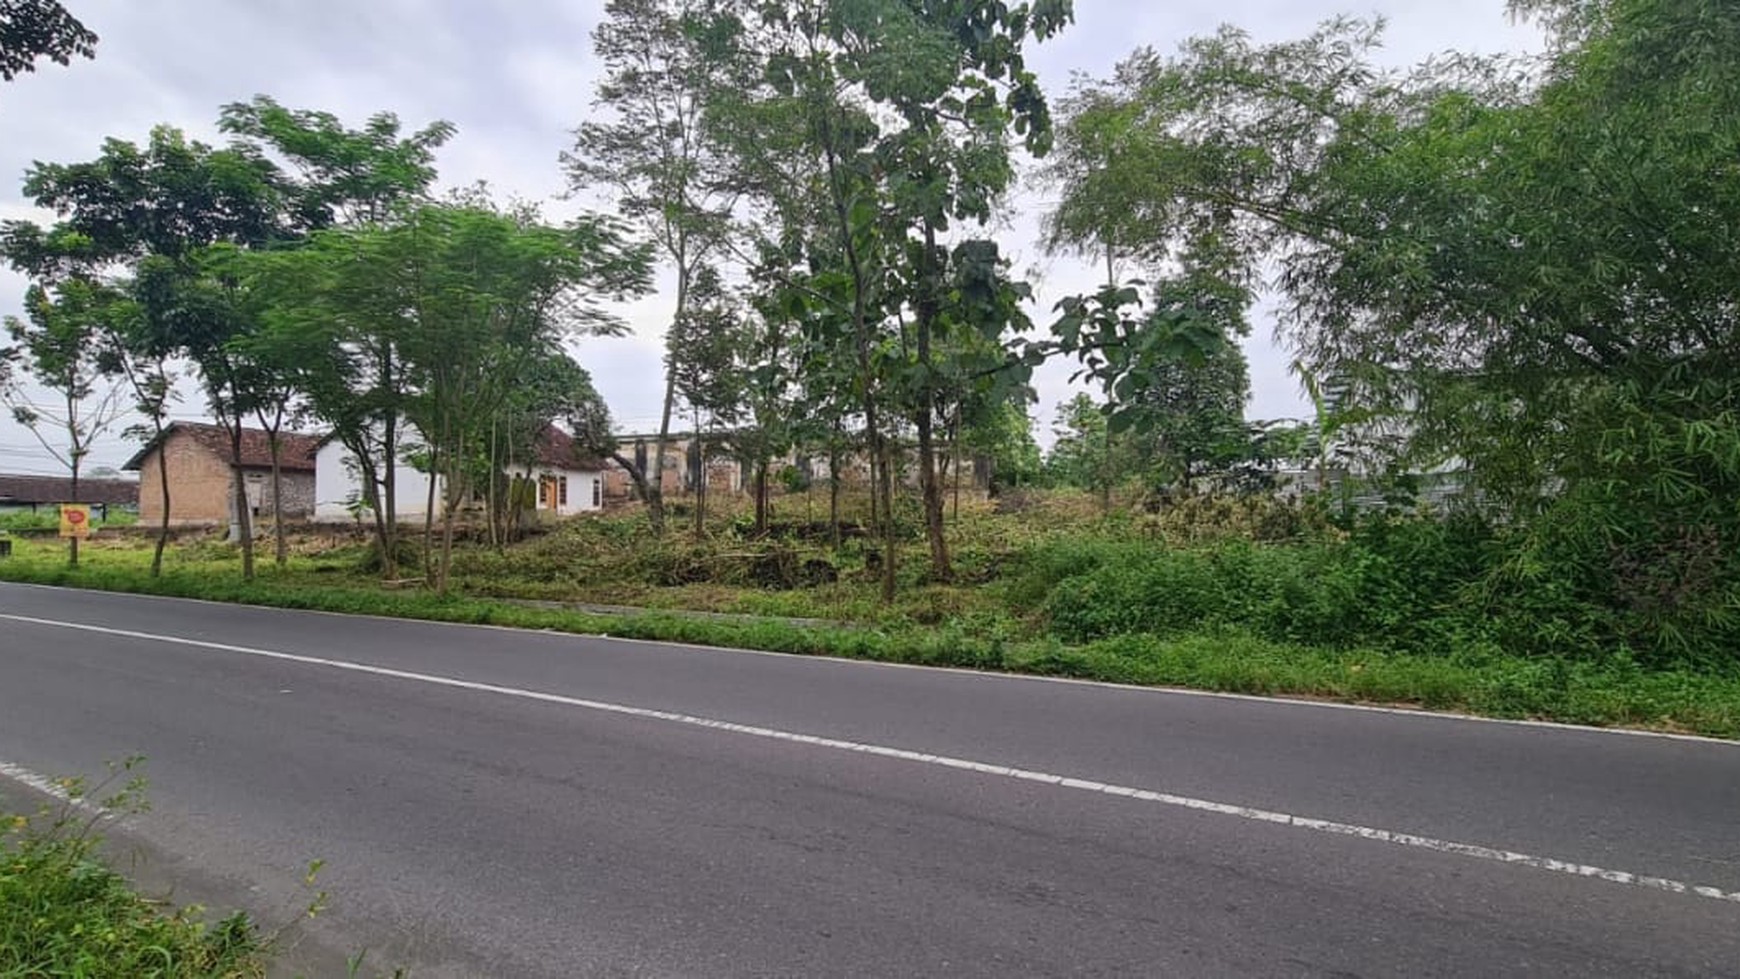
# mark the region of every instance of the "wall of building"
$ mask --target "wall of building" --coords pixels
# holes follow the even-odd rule
[[[232,491],[229,465],[188,435],[175,433],[162,446],[145,457],[140,468],[140,522],[148,526],[158,526],[162,519],[162,489],[157,452],[165,452],[168,460],[170,488],[170,516],[172,525],[226,525],[230,519],[230,495]]]
[[[315,473],[299,471],[281,471],[279,483],[283,494],[283,516],[286,521],[304,521],[313,517],[316,488]],[[244,471],[245,490],[256,525],[261,518],[270,518],[273,513],[273,494],[270,468],[249,468]]]
[[[349,450],[339,442],[330,441],[318,449],[312,489],[314,520],[322,522],[347,522],[355,519],[350,507],[350,502],[361,497],[361,479]],[[421,521],[426,513],[431,477],[403,463],[395,468],[395,512],[401,520]],[[439,479],[437,485],[436,506],[438,512],[441,505]]]

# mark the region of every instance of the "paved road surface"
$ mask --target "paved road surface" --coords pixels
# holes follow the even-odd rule
[[[369,947],[371,963],[413,965],[413,976],[1740,976],[1740,746],[562,636],[0,586],[0,762],[49,775],[97,771],[108,758],[146,754],[155,808],[128,829],[156,871],[206,893],[289,909],[306,861],[323,858],[333,909],[308,928],[302,960]]]

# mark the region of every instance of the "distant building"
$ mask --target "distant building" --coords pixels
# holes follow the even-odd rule
[[[511,467],[506,471],[509,476],[534,478],[537,482],[536,511],[563,517],[602,509],[605,501],[605,462],[581,453],[572,437],[551,424],[537,438],[534,444],[534,464]]]
[[[159,452],[167,459],[171,525],[229,525],[235,523],[231,436],[219,425],[175,422],[148,443],[122,468],[141,473],[138,488],[141,523],[157,524],[162,518]],[[308,519],[314,512],[317,439],[307,435],[281,433],[278,438],[284,516],[288,519]],[[273,513],[271,436],[261,429],[243,429],[240,471],[250,515],[256,517]]]
[[[507,467],[505,475],[536,480],[536,511],[562,517],[602,508],[605,497],[605,463],[581,454],[571,436],[553,425],[548,427],[535,439],[533,463]],[[357,519],[356,507],[363,497],[361,469],[351,451],[334,438],[321,443],[316,458],[314,519],[321,522],[341,522]],[[441,479],[400,461],[394,471],[394,514],[401,521],[422,522],[432,499],[438,516],[446,503]],[[403,448],[411,451],[417,448],[409,438]],[[482,501],[474,496],[466,505],[478,505]]]
[[[73,495],[70,477],[15,474],[0,474],[0,512],[36,511],[41,510],[52,512],[63,502],[81,502],[92,505],[103,520],[111,510],[135,511],[139,503],[139,483],[133,480],[94,478],[80,478],[76,501]]]
[[[693,493],[701,478],[701,461],[694,435],[675,431],[667,438],[662,485],[666,498]],[[750,490],[753,478],[730,449],[730,431],[709,435],[706,466],[708,493],[740,495]],[[787,467],[795,468],[807,481],[824,482],[830,480],[829,454],[823,448],[799,446],[770,461],[771,485],[778,487],[778,474]],[[617,434],[617,454],[632,461],[651,480],[650,472],[658,435],[651,433]],[[871,459],[859,449],[840,452],[840,477],[842,484],[853,487],[867,487],[872,479]],[[988,490],[993,476],[991,458],[975,450],[961,459],[963,483],[980,495]],[[611,501],[631,499],[636,495],[632,479],[623,466],[613,459],[604,461],[605,497]],[[902,445],[899,478],[906,487],[919,486],[916,446]],[[952,482],[955,459],[949,442],[939,440],[936,451],[939,475]]]

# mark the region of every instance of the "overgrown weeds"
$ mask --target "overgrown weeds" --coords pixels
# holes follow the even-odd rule
[[[139,976],[166,979],[240,979],[265,975],[265,944],[248,915],[239,912],[209,924],[201,907],[169,908],[137,895],[124,879],[95,859],[102,837],[95,831],[101,818],[140,811],[144,804],[143,782],[133,775],[136,758],[112,767],[109,778],[92,787],[75,778],[58,783],[66,802],[32,816],[0,816],[0,976],[41,977]]]

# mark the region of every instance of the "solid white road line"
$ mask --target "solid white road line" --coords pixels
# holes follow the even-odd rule
[[[656,646],[705,652],[800,660],[830,667],[917,671],[964,676],[991,682],[1035,683],[1100,688],[1166,696],[1176,696],[1244,702],[1271,707],[1384,714],[1418,720],[1534,728],[1605,736],[1668,740],[1740,749],[1740,740],[1629,727],[1606,727],[1533,719],[1480,716],[1432,709],[1314,699],[1288,693],[1250,694],[1162,685],[1143,685],[1102,680],[861,659],[828,655],[809,655],[668,640],[637,639],[602,633],[576,633],[543,628],[409,618],[403,616],[308,609],[215,600],[132,593],[96,591],[105,597],[164,603],[179,603],[247,609],[260,612],[333,617],[455,629],[467,629],[607,642],[615,644]],[[93,592],[83,587],[0,581],[2,587],[62,592]]]
[[[173,636],[5,613],[0,613],[2,620],[217,651],[542,702],[723,732],[929,765],[1107,795],[1243,819],[1421,849],[1680,894],[1740,904],[1740,893],[1651,875],[1616,870],[1496,848],[1232,804],[893,747],[780,730],[679,713],[587,699],[339,660]]]

